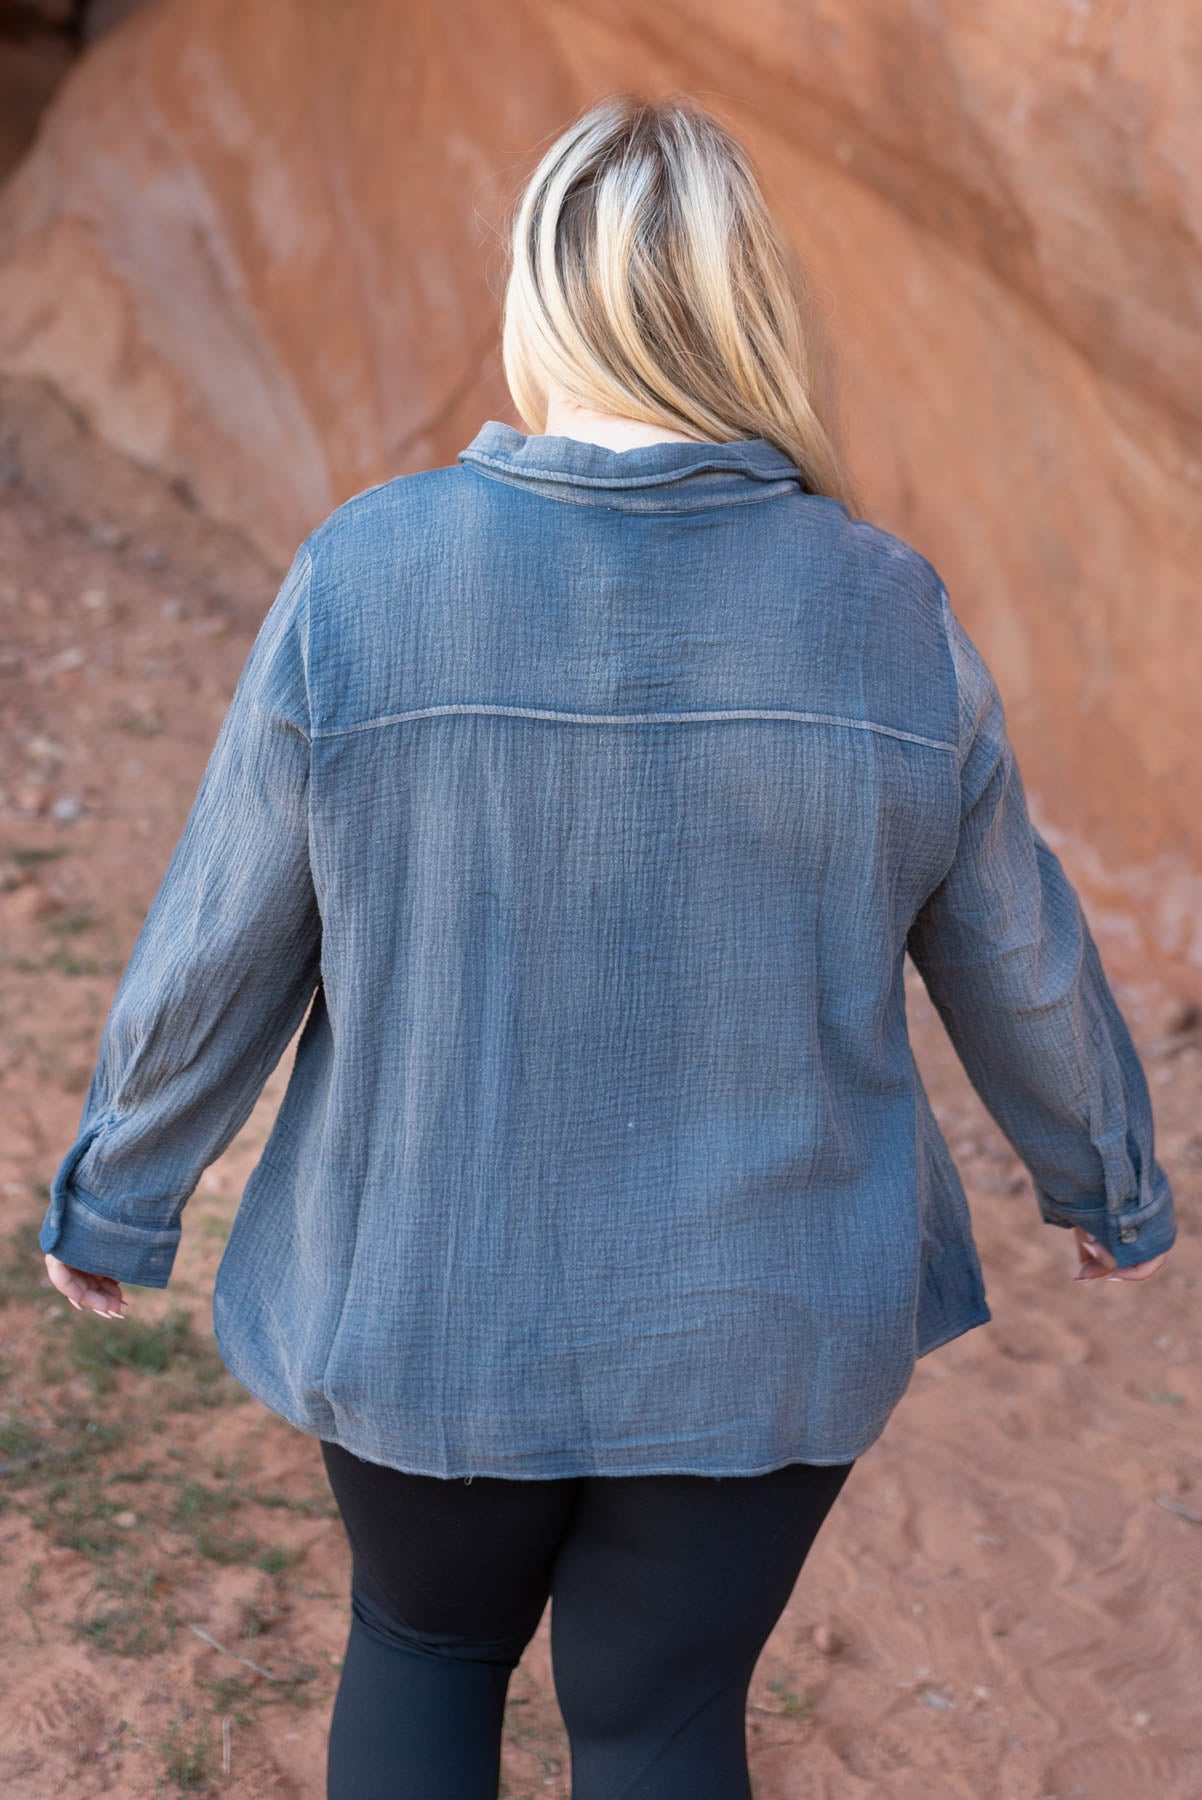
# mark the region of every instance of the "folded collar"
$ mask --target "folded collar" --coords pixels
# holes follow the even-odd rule
[[[456,459],[483,474],[578,504],[598,504],[630,510],[673,510],[765,499],[792,486],[805,490],[804,477],[794,462],[779,448],[762,438],[716,442],[665,441],[620,451],[580,439],[551,435],[524,435],[505,423],[489,419]]]

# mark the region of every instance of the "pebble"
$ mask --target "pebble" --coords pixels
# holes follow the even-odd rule
[[[66,756],[66,750],[63,745],[44,734],[39,734],[28,739],[25,746],[27,754],[36,760],[57,763]]]
[[[42,785],[28,785],[17,790],[14,795],[14,802],[18,811],[25,816],[39,816],[45,811],[49,797],[48,790]]]
[[[1178,995],[1170,1004],[1160,1019],[1160,1029],[1166,1034],[1176,1034],[1197,1030],[1202,1024],[1202,1008],[1194,1000]]]
[[[1150,1060],[1160,1060],[1175,1056],[1195,1042],[1202,1027],[1202,1009],[1190,999],[1178,996],[1159,1015],[1156,1022],[1157,1034],[1140,1046],[1143,1056]]]
[[[51,658],[45,666],[46,672],[61,672],[81,668],[87,661],[87,653],[80,646],[71,646]]]
[[[50,816],[61,823],[71,821],[81,816],[85,809],[82,801],[75,795],[66,794],[58,798],[50,808]]]

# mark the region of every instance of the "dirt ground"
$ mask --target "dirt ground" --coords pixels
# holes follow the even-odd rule
[[[171,489],[100,451],[46,395],[12,383],[0,390],[0,910],[3,1118],[0,1153],[0,1781],[9,1800],[189,1793],[319,1800],[326,1733],[347,1627],[348,1554],[314,1441],[265,1410],[220,1365],[211,1334],[210,1283],[244,1183],[286,1084],[289,1050],[245,1128],[190,1201],[175,1275],[167,1292],[134,1289],[124,1326],[76,1314],[49,1288],[36,1238],[52,1172],[73,1138],[105,1011],[183,821],[241,665],[279,577]],[[748,1728],[757,1800],[1197,1800],[1202,1794],[1202,1449],[1197,1199],[1202,1180],[1202,1051],[1196,1019],[1170,975],[1123,965],[1127,936],[1097,931],[1104,958],[1150,1072],[1161,1156],[1175,1184],[1181,1233],[1167,1269],[1146,1287],[1072,1283],[1072,1235],[1040,1224],[1028,1178],[973,1094],[915,976],[909,999],[917,1057],[969,1190],[993,1322],[924,1358],[885,1434],[859,1461],[752,1680]],[[547,1616],[510,1686],[502,1792],[510,1800],[569,1795],[569,1762],[550,1672]]]

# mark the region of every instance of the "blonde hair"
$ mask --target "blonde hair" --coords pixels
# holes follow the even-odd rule
[[[808,287],[798,259],[769,212],[748,154],[729,130],[690,99],[668,99],[653,104],[623,92],[586,110],[547,150],[519,196],[510,221],[510,268],[504,296],[502,346],[506,379],[519,414],[533,433],[544,432],[550,384],[578,405],[715,441],[763,438],[784,451],[801,471],[810,490],[854,504],[850,481],[814,402],[818,362]]]

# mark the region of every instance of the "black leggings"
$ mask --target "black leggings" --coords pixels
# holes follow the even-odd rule
[[[323,1441],[321,1451],[352,1549],[351,1628],[329,1734],[327,1800],[497,1800],[504,1707],[509,1680],[551,1597],[550,1643],[555,1691],[570,1745],[573,1800],[750,1800],[745,1731],[746,1698],[755,1663],[788,1601],[807,1553],[853,1464],[822,1466],[793,1463],[759,1476],[654,1475],[532,1479],[444,1479],[385,1468]]]

